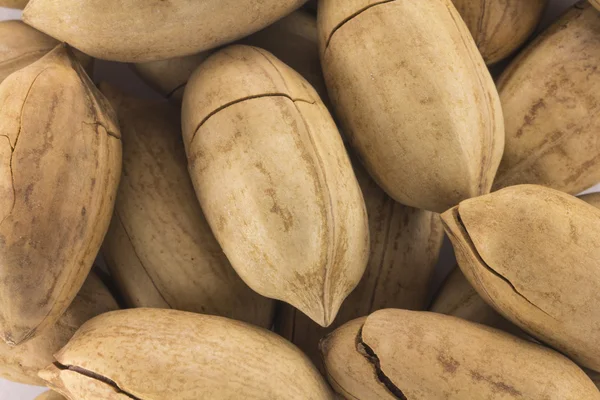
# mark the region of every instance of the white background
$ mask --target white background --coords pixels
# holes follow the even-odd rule
[[[131,71],[127,66],[102,61],[96,63],[96,68],[94,77],[96,82],[103,81],[108,81],[118,85],[125,90],[143,97],[158,97],[155,93],[141,82]],[[13,383],[0,379],[0,400],[31,400],[47,389]],[[542,26],[546,26],[553,21],[568,7],[576,2],[576,0],[550,0],[550,4],[543,19]],[[441,280],[444,274],[443,271],[454,265],[454,259],[450,246],[446,242],[442,253],[439,268],[440,272],[437,281]],[[16,19],[20,17],[20,12],[0,7],[0,20],[12,19]],[[600,191],[600,185],[596,185],[591,191]],[[520,0],[523,1],[532,1],[530,0]]]

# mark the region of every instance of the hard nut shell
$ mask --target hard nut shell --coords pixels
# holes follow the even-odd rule
[[[33,339],[18,346],[10,346],[4,342],[0,343],[0,377],[15,382],[32,385],[45,386],[45,382],[38,377],[38,372],[54,361],[53,355],[65,345],[81,325],[88,320],[103,313],[119,309],[115,300],[107,288],[95,274],[91,273],[84,283],[81,289],[67,310],[54,325],[50,327]]]
[[[600,62],[600,13],[584,1],[576,4],[558,21],[544,32],[517,56],[497,82],[504,112],[506,129],[506,147],[494,186],[494,190],[518,184],[539,184],[576,195],[600,181],[600,137],[596,133],[600,128],[600,74],[596,67]]]
[[[504,189],[492,194],[469,200],[443,214],[445,228],[453,244],[461,270],[483,299],[505,317],[534,337],[560,351],[584,367],[600,371],[600,329],[600,318],[596,305],[600,303],[600,267],[596,260],[600,259],[600,210],[576,198],[562,192],[536,185],[520,185]]]
[[[103,256],[128,306],[171,308],[187,311],[228,317],[270,328],[273,322],[274,302],[255,293],[239,278],[219,246],[200,208],[187,169],[187,162],[181,135],[180,112],[168,104],[132,98],[107,85],[101,85],[101,90],[112,104],[119,118],[123,144],[123,168],[113,219],[103,245]]]
[[[97,58],[125,62],[141,62],[161,60],[194,54],[220,46],[251,34],[273,23],[303,5],[306,0],[269,0],[257,2],[252,0],[187,0],[150,2],[134,0],[31,0],[23,12],[23,20],[28,24]],[[68,22],[63,17],[68,15]]]
[[[0,86],[0,124],[2,172],[0,176],[0,265],[0,336],[5,342],[15,345],[34,337],[53,325],[67,309],[81,287],[91,268],[109,224],[118,184],[121,166],[121,142],[116,118],[109,104],[93,84],[69,50],[63,44],[36,62],[10,75]]]
[[[387,308],[397,308],[421,310],[427,306],[429,288],[443,240],[443,228],[438,214],[401,205],[389,197],[368,175],[360,165],[355,164],[355,172],[363,193],[369,219],[369,227],[371,242],[369,260],[365,274],[356,288],[344,302],[333,324],[325,330],[300,312],[290,307],[281,307],[277,317],[276,331],[294,343],[310,357],[319,368],[322,363],[317,344],[324,336],[343,324],[354,319],[368,315],[377,310]]]
[[[521,46],[534,31],[540,21],[549,0],[504,0],[500,1],[472,0],[451,0],[468,27],[481,53],[486,64],[490,65],[502,60],[507,57]]]
[[[216,237],[234,268],[249,286],[264,296],[285,301],[299,309],[320,325],[327,326],[333,321],[342,302],[360,281],[366,266],[369,250],[368,222],[362,195],[336,125],[314,89],[298,74],[266,51],[248,46],[232,46],[218,52],[199,67],[187,86],[182,109],[183,131],[190,171],[201,206]]]
[[[190,400],[213,400],[238,398],[243,392],[243,398],[253,400],[267,399],[332,400],[334,395],[309,360],[293,345],[269,331],[244,323],[223,318],[171,310],[147,309],[133,309],[104,314],[83,325],[67,345],[56,356],[57,361],[40,374],[52,388],[72,399],[83,400],[96,400],[100,398],[158,400],[167,399]]]
[[[496,88],[471,35],[458,13],[448,0],[404,0],[384,1],[362,0],[324,0],[319,3],[318,23],[322,65],[332,104],[345,133],[371,175],[392,198],[405,205],[441,213],[465,199],[489,192],[505,145],[502,112]]]
[[[347,323],[320,342],[329,381],[337,392],[346,398],[363,400],[428,399],[530,399],[562,400],[600,399],[600,393],[589,378],[571,361],[559,353],[539,345],[515,337],[504,332],[456,318],[438,314],[403,310],[389,309],[375,312],[366,318]]]

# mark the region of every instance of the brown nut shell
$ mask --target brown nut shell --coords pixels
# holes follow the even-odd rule
[[[366,267],[369,249],[368,221],[361,192],[336,125],[314,89],[297,73],[264,50],[247,46],[231,46],[213,55],[194,72],[186,91],[183,104],[183,134],[192,178],[201,206],[216,237],[234,268],[249,286],[264,296],[285,301],[298,308],[322,326],[331,325],[343,301],[359,282]]]
[[[104,314],[83,325],[67,345],[56,356],[57,361],[40,374],[49,383],[50,387],[71,399],[84,400],[110,399],[177,400],[222,400],[242,397],[251,400],[271,399],[332,400],[333,396],[329,388],[310,361],[293,345],[269,331],[244,323],[220,317],[195,314],[172,310],[146,309],[133,309]]]
[[[66,398],[56,392],[52,391],[48,391],[38,396],[35,400],[67,400]]]

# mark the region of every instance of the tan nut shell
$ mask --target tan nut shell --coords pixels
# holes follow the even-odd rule
[[[368,315],[377,310],[391,307],[418,310],[425,309],[429,288],[443,239],[443,228],[438,214],[401,205],[390,198],[368,175],[362,167],[355,165],[355,172],[362,190],[369,218],[369,225],[371,244],[369,261],[364,275],[357,287],[344,302],[333,325],[326,329],[320,327],[303,314],[290,307],[283,307],[277,318],[277,331],[300,348],[321,368],[321,361],[318,349],[318,343],[324,336],[343,324],[356,318]]]
[[[218,244],[199,206],[187,169],[186,157],[181,137],[179,111],[164,103],[149,102],[125,96],[117,90],[107,86],[101,86],[101,90],[111,102],[119,117],[123,144],[123,169],[112,223],[103,245],[103,253],[110,270],[128,306],[170,308],[206,314],[219,315],[252,323],[269,329],[273,323],[274,302],[255,293],[236,274]]]
[[[40,374],[49,383],[51,388],[73,399],[82,400],[139,398],[145,400],[213,400],[242,398],[251,400],[268,399],[333,399],[330,390],[310,361],[293,345],[269,331],[240,322],[220,317],[202,315],[172,310],[144,309],[133,309],[104,314],[83,325],[68,344],[56,356],[58,365],[52,365]],[[97,394],[101,389],[114,397],[102,397]],[[115,387],[128,396],[115,397]],[[76,367],[69,371],[60,365]],[[92,376],[103,377],[96,380]]]
[[[465,276],[486,302],[511,321],[534,337],[566,354],[581,365],[596,370],[600,370],[600,317],[597,306],[600,302],[600,236],[600,210],[576,198],[562,192],[536,185],[520,185],[501,190],[492,194],[469,200],[443,214],[445,228],[454,246],[459,264]]]
[[[596,71],[596,65],[600,64],[600,14],[585,1],[578,3],[557,22],[548,29],[517,57],[499,79],[498,86],[504,111],[506,128],[506,146],[504,156],[494,185],[495,189],[525,183],[545,185],[574,195],[600,182],[600,136],[596,134],[600,129],[600,71]]]
[[[360,281],[366,266],[369,250],[368,222],[362,195],[337,128],[330,115],[315,91],[301,76],[266,51],[248,46],[231,46],[213,55],[194,73],[186,90],[183,105],[183,130],[190,171],[201,206],[216,237],[234,268],[249,286],[264,296],[285,301],[299,309],[319,324],[327,326],[333,321],[342,302]]]
[[[335,110],[351,143],[358,152],[368,171],[390,196],[401,203],[418,208],[441,212],[463,200],[489,191],[501,157],[503,146],[503,124],[500,104],[494,84],[466,26],[449,0],[407,0],[385,1],[363,0],[324,0],[319,2],[319,38],[324,75]]]
[[[0,342],[0,377],[12,381],[26,384],[44,386],[45,382],[38,377],[38,372],[54,361],[53,355],[65,345],[81,325],[88,320],[103,313],[115,310],[119,308],[115,300],[107,288],[95,274],[91,273],[86,280],[80,291],[65,313],[59,318],[57,322],[33,339],[18,346],[13,347]]]
[[[316,21],[315,17],[304,11],[297,11],[262,30],[250,36],[239,41],[240,44],[250,45],[262,48],[270,52],[302,75],[317,91],[323,100],[328,96],[321,70],[318,50]],[[134,69],[143,79],[165,96],[181,101],[185,86],[194,70],[209,56],[211,52],[205,52],[196,55],[166,60],[134,64]]]
[[[65,311],[81,287],[91,268],[109,224],[121,170],[121,142],[115,115],[107,101],[96,88],[68,49],[61,45],[38,61],[9,76],[0,86],[0,128],[2,171],[0,179],[0,266],[0,337],[9,344],[16,344],[31,338],[54,324]]]
[[[489,66],[507,57],[521,46],[533,32],[539,23],[548,0],[451,0],[467,25],[485,61]]]
[[[249,35],[269,25],[303,5],[306,0],[266,0],[257,2],[253,0],[172,0],[168,1],[112,0],[31,0],[23,12],[23,20],[28,24],[97,58],[125,62],[140,62],[160,60],[194,54],[211,49]]]
[[[60,42],[34,29],[20,21],[14,20],[0,21],[0,83],[7,77],[14,72],[36,61],[56,47]],[[79,51],[74,53],[85,69],[89,72],[92,70],[93,60]]]
[[[600,399],[600,394],[588,377],[571,361],[557,352],[536,344],[518,338],[501,331],[453,317],[438,314],[403,310],[389,309],[375,312],[367,318],[346,324],[322,341],[321,346],[330,382],[337,391],[349,399],[371,400],[386,399],[407,399],[416,400],[445,399],[449,400],[480,399],[492,400],[517,399],[561,400]]]
[[[0,7],[5,7],[9,8],[22,9],[26,6],[29,1],[30,0],[0,0]]]
[[[56,392],[52,391],[48,391],[38,396],[35,400],[68,400]]]

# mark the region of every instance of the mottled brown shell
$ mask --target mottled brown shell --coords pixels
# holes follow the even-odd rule
[[[318,23],[322,65],[332,104],[347,136],[371,175],[391,197],[403,204],[418,208],[441,212],[465,199],[489,192],[502,154],[504,137],[502,111],[494,83],[466,26],[450,0],[321,0],[319,4]]]
[[[559,191],[535,185],[520,185],[504,189],[492,194],[469,200],[443,214],[445,228],[454,246],[460,267],[469,281],[488,304],[529,334],[569,356],[581,365],[596,370],[600,370],[600,317],[597,306],[600,302],[600,266],[597,261],[600,257],[600,210],[574,197]]]
[[[30,341],[14,347],[4,343],[0,343],[0,377],[12,381],[31,385],[44,386],[45,382],[38,377],[38,372],[54,361],[53,355],[65,345],[81,325],[88,320],[103,313],[115,310],[119,308],[115,300],[109,291],[95,274],[91,273],[86,280],[80,291],[67,310],[58,320],[55,324]]]
[[[119,130],[113,110],[66,47],[61,45],[38,61],[10,75],[0,86],[0,162],[2,166],[0,179],[0,338],[10,344],[18,344],[33,337],[54,324],[65,311],[81,287],[91,268],[109,224],[118,184],[121,166],[121,146]]]
[[[533,32],[540,21],[548,0],[452,0],[452,1],[468,27],[487,65],[491,65],[507,57],[521,46]]]
[[[460,400],[476,398],[493,400],[518,399],[561,400],[600,399],[600,393],[584,372],[566,357],[548,348],[518,338],[501,331],[453,317],[432,313],[390,309],[375,312],[367,318],[353,321],[341,327],[320,343],[329,381],[336,391],[348,399],[372,400],[423,399],[437,399]]]
[[[336,125],[314,89],[297,73],[266,51],[248,46],[231,46],[213,55],[194,73],[186,90],[183,105],[183,132],[191,175],[201,206],[216,237],[234,268],[249,286],[262,295],[285,301],[298,308],[319,324],[327,326],[333,321],[342,302],[359,282],[366,267],[369,249],[368,222],[362,195]]]
[[[102,85],[101,90],[111,102],[119,117],[123,144],[123,169],[112,222],[103,246],[103,253],[109,268],[128,306],[171,308],[180,310],[228,317],[270,328],[273,322],[274,302],[255,293],[242,281],[231,266],[216,240],[199,206],[188,172],[185,152],[181,137],[180,111],[163,102],[150,102],[125,96],[116,89]]]
[[[194,54],[220,46],[251,34],[273,23],[303,5],[306,0],[266,0],[257,2],[253,0],[179,0],[175,1],[149,0],[31,0],[23,12],[23,20],[28,24],[97,58],[125,62],[141,62],[161,60]]]
[[[318,345],[321,338],[346,322],[368,315],[377,310],[385,308],[397,308],[421,310],[427,306],[429,288],[443,238],[443,228],[438,214],[401,205],[393,200],[372,180],[361,166],[355,164],[355,171],[362,190],[369,218],[369,227],[371,242],[369,261],[364,275],[357,287],[344,302],[333,324],[326,329],[319,326],[303,314],[290,307],[282,307],[277,318],[277,331],[295,344],[309,356],[318,367],[322,366]]]
[[[57,361],[40,374],[48,383],[51,388],[75,400],[120,399],[167,400],[215,400],[241,398],[252,400],[288,399],[301,400],[332,400],[333,396],[329,388],[313,365],[295,346],[269,331],[240,322],[220,317],[202,315],[170,310],[146,309],[133,309],[104,314],[83,325],[67,345],[56,356]]]
[[[600,72],[596,69],[600,62],[600,13],[584,1],[576,4],[557,22],[549,28],[524,50],[511,64],[497,82],[504,112],[506,129],[506,148],[493,189],[520,184],[539,184],[570,193],[576,194],[600,182],[600,136],[596,134],[600,129]]]

